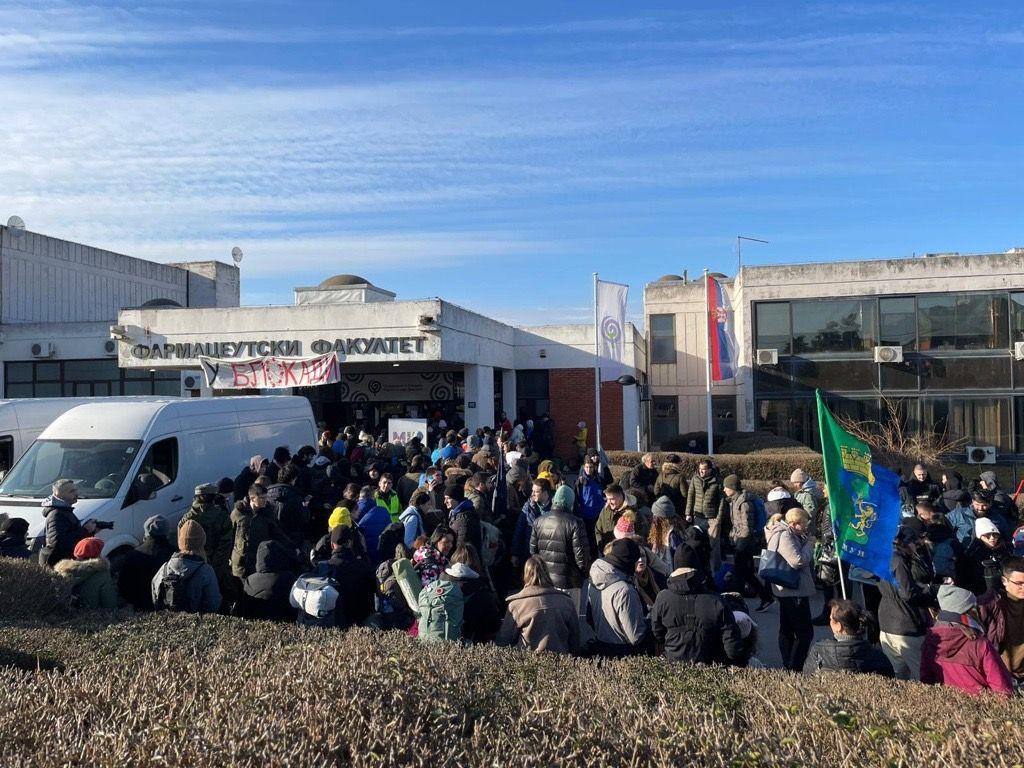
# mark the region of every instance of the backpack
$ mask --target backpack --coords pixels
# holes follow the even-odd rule
[[[480,554],[484,565],[490,569],[498,559],[502,549],[502,539],[500,530],[496,526],[491,523],[481,520],[481,526],[482,550]]]
[[[299,576],[291,589],[289,598],[291,606],[298,609],[296,623],[305,626],[332,627],[337,626],[336,613],[339,607],[339,592],[335,580],[329,577],[309,573]]]
[[[465,599],[460,586],[455,582],[443,580],[436,580],[422,589],[418,596],[419,618],[418,636],[425,641],[456,641],[460,639],[462,630]]]
[[[192,602],[189,598],[187,586],[190,581],[202,568],[197,568],[184,575],[166,570],[159,584],[157,599],[154,603],[154,608],[158,610],[165,609],[175,612],[194,612]]]

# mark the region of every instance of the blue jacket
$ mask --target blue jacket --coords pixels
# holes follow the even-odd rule
[[[440,456],[444,461],[456,459],[460,455],[461,451],[459,447],[455,445],[448,444],[441,449]]]
[[[965,549],[974,538],[976,514],[972,507],[959,506],[945,516],[954,532],[954,536]],[[999,530],[1001,535],[1006,542],[1012,540],[1013,531],[1003,516],[996,512],[990,511],[989,517]]]
[[[527,500],[517,521],[511,544],[511,556],[524,561],[530,557],[530,542],[534,520],[551,510],[550,501],[546,507],[542,507],[536,504],[531,500]]]
[[[359,519],[357,526],[363,534],[369,559],[374,566],[386,558],[380,558],[378,551],[378,542],[381,534],[387,526],[391,524],[392,520],[386,508],[378,506],[374,503],[373,507],[367,510]]]
[[[605,505],[605,499],[602,479],[596,475],[589,477],[581,475],[576,485],[577,499],[577,514],[584,520],[589,522],[597,519]]]

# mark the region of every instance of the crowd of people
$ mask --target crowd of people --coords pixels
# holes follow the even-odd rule
[[[425,641],[485,643],[559,653],[613,657],[656,653],[676,661],[758,667],[758,614],[778,609],[778,648],[784,668],[793,671],[843,670],[1011,694],[1024,679],[1024,532],[1015,503],[986,471],[972,485],[952,471],[936,483],[920,464],[901,486],[904,517],[893,545],[892,581],[857,572],[836,558],[827,487],[796,467],[787,480],[771,480],[762,499],[733,474],[723,476],[710,457],[688,478],[681,456],[646,454],[616,482],[603,455],[581,444],[571,469],[534,445],[522,424],[502,420],[496,429],[439,430],[435,438],[394,445],[354,427],[323,433],[317,446],[279,447],[271,457],[254,456],[236,477],[196,487],[192,506],[176,524],[157,515],[147,520],[141,545],[103,558],[95,521],[80,523],[72,510],[78,496],[72,480],[59,480],[46,504],[45,542],[38,561],[74,582],[75,599],[81,608],[192,611],[341,628],[361,626],[408,633]],[[0,522],[0,556],[28,558],[27,522],[14,517]],[[832,637],[814,643],[814,625],[830,627]],[[859,601],[838,598],[842,586],[851,598],[856,583]],[[819,591],[824,607],[811,616]]]

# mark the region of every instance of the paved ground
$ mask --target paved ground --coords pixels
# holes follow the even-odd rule
[[[765,666],[773,668],[782,668],[781,658],[778,647],[778,632],[779,608],[776,602],[763,613],[753,611],[760,602],[756,599],[748,599],[747,603],[751,616],[758,626],[758,651],[757,656]],[[821,609],[823,601],[819,592],[811,601],[812,617],[817,616]],[[819,627],[815,626],[815,640],[831,637],[831,632],[827,626]]]

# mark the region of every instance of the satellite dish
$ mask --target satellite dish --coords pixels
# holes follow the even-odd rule
[[[232,258],[235,264],[241,264],[243,257],[243,250],[239,247],[236,246],[232,248],[231,253]]]
[[[25,223],[23,219],[16,215],[12,215],[7,222],[7,227],[11,230],[14,237],[20,237],[25,228]]]

